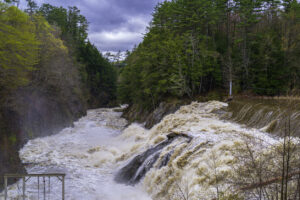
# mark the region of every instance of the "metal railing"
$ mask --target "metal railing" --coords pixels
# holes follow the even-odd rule
[[[42,189],[41,187],[42,193],[41,197],[42,196],[44,200],[46,199],[46,183],[45,179],[48,178],[48,185],[50,188],[50,181],[51,177],[56,177],[62,184],[62,200],[66,199],[65,198],[65,174],[57,173],[53,173],[55,174],[5,174],[4,177],[4,199],[7,200],[8,200],[8,179],[11,178],[18,178],[22,179],[22,200],[25,200],[26,198],[26,182],[30,179],[35,178],[33,177],[37,178],[38,192],[38,199],[40,199],[40,177],[42,180]]]

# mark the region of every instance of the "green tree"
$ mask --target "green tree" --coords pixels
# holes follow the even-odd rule
[[[49,4],[44,4],[40,7],[39,11],[46,19],[51,24],[61,29],[61,38],[65,41],[70,52],[76,59],[76,60],[82,64],[80,68],[81,79],[89,92],[88,99],[90,106],[95,107],[102,106],[109,103],[116,98],[116,72],[112,65],[106,60],[94,45],[87,41],[87,33],[88,23],[85,17],[80,14],[80,10],[76,7],[70,7],[67,9],[60,7],[56,7]]]
[[[116,72],[112,65],[105,59],[95,46],[89,42],[82,44],[79,50],[81,62],[85,64],[86,78],[86,84],[90,92],[90,96],[88,100],[90,105],[93,107],[97,107],[105,105],[112,101],[116,98]]]
[[[35,69],[35,65],[39,62],[38,57],[39,43],[35,36],[35,28],[34,24],[27,15],[15,7],[6,5],[1,3],[0,8],[1,15],[0,16],[0,92],[8,92],[20,86],[25,85],[29,82],[28,73]]]
[[[296,56],[299,49],[299,2],[292,0],[281,1],[275,0],[236,0],[232,1],[226,0],[176,0],[159,3],[155,8],[152,20],[143,41],[128,57],[126,61],[127,65],[122,71],[118,92],[122,101],[133,103],[149,105],[153,108],[166,98],[170,96],[179,97],[188,97],[192,98],[197,95],[204,95],[213,90],[229,90],[229,86],[233,85],[233,92],[252,91],[261,95],[269,95],[282,94],[289,90],[294,90],[298,88],[299,80],[299,56]]]
[[[27,9],[25,10],[31,17],[37,9],[38,7],[36,3],[32,0],[26,0],[27,2]]]

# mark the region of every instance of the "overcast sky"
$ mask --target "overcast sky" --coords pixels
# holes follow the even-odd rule
[[[39,5],[46,3],[57,6],[62,6],[66,8],[69,6],[76,6],[80,9],[82,14],[86,17],[89,23],[89,40],[97,46],[99,50],[104,52],[109,51],[116,51],[120,50],[123,51],[132,49],[134,45],[142,41],[143,34],[146,30],[146,28],[151,20],[151,15],[156,4],[164,0],[35,0]],[[25,0],[21,3],[24,5]]]

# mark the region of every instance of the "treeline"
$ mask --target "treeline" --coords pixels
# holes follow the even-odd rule
[[[127,65],[122,71],[118,90],[121,101],[129,103],[133,103],[155,107],[164,99],[171,96],[178,98],[185,97],[192,97],[208,93],[215,90],[228,91],[232,82],[233,92],[238,93],[246,91],[261,95],[271,95],[286,94],[286,92],[298,89],[300,84],[300,59],[299,55],[300,49],[300,4],[295,0],[286,0],[280,1],[272,0],[173,0],[158,4],[154,10],[153,19],[149,26],[143,42],[133,51],[126,61]]]
[[[113,66],[105,59],[95,46],[90,43],[87,38],[88,22],[76,7],[64,8],[45,4],[40,7],[32,0],[27,0],[28,6],[23,12],[13,5],[19,1],[0,1],[0,177],[3,173],[14,172],[22,172],[23,169],[18,154],[19,148],[29,139],[56,133],[66,126],[70,126],[73,121],[86,114],[86,109],[103,106],[107,106],[115,101],[116,83],[116,73]],[[2,179],[0,179],[0,191],[2,186]]]
[[[88,23],[85,17],[81,15],[77,7],[70,7],[66,9],[62,7],[56,7],[49,4],[44,4],[36,11],[46,18],[49,23],[60,28],[61,32],[60,37],[65,41],[70,49],[74,50],[73,54],[75,55],[77,61],[84,66],[81,72],[81,78],[89,90],[89,94],[88,103],[94,107],[104,106],[115,100],[116,96],[116,83],[117,75],[113,66],[103,56],[94,45],[89,42],[87,38],[88,34],[87,31]]]
[[[15,7],[1,2],[1,14],[0,19],[1,27],[0,31],[1,37],[0,58],[0,92],[8,94],[14,89],[36,82],[51,85],[58,90],[69,89],[76,93],[81,92],[81,97],[86,99],[89,107],[97,107],[106,105],[115,99],[116,85],[116,73],[113,67],[102,55],[95,46],[90,43],[87,38],[88,22],[77,7],[70,7],[66,9],[62,7],[56,7],[49,4],[43,4],[40,8],[33,0],[27,0],[28,6],[24,12]]]

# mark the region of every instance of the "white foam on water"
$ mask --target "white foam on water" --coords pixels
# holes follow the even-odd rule
[[[72,200],[122,200],[126,199],[139,200],[147,200],[151,199],[143,190],[140,185],[133,187],[115,183],[113,179],[115,171],[119,165],[115,161],[123,151],[127,144],[123,140],[119,140],[118,137],[127,123],[125,119],[120,118],[121,113],[112,111],[114,109],[98,109],[88,111],[88,115],[74,123],[74,127],[65,129],[56,135],[30,140],[19,152],[21,160],[25,163],[32,163],[31,167],[27,167],[28,173],[66,173],[66,178],[65,183],[66,187],[65,191],[66,195],[65,199]],[[50,178],[50,186],[51,195],[47,194],[47,199],[61,199],[61,183],[55,178]],[[28,199],[37,199],[37,178],[31,178],[26,185],[26,194]],[[21,182],[20,182],[9,187],[9,199],[21,199]],[[43,190],[43,179],[40,179],[40,198],[43,198],[42,194]],[[48,178],[46,178],[46,194],[49,189],[48,182]]]
[[[188,194],[190,200],[207,199],[215,199],[217,194],[216,190],[225,194],[229,194],[236,189],[230,182],[236,180],[238,175],[234,169],[243,169],[243,163],[238,158],[238,153],[244,153],[246,146],[251,149],[258,160],[262,159],[276,148],[280,148],[282,141],[258,129],[250,129],[235,123],[222,120],[213,112],[228,105],[225,103],[214,101],[203,103],[194,102],[189,105],[183,106],[176,112],[167,116],[151,129],[147,131],[141,124],[132,124],[124,130],[122,130],[128,122],[120,117],[121,113],[116,112],[112,109],[98,109],[89,111],[87,115],[75,123],[73,128],[66,128],[56,135],[31,140],[20,151],[20,157],[24,163],[34,163],[27,169],[29,173],[62,172],[67,174],[66,181],[66,199],[77,200],[148,200],[152,199],[163,200],[175,200],[184,199],[182,195]],[[170,133],[185,134],[194,137],[191,141],[179,139],[162,149],[160,157],[139,184],[133,187],[115,183],[113,179],[117,171],[129,162],[135,156],[165,140]],[[54,194],[50,199],[60,199],[61,186],[59,181],[53,180],[55,184],[51,190]],[[36,185],[33,179],[27,188],[29,199],[36,199]],[[160,168],[159,163],[165,155],[172,153],[167,165]],[[9,195],[17,197],[17,183],[10,187]],[[271,162],[281,162],[275,159]]]
[[[176,112],[167,116],[158,124],[151,129],[147,130],[136,124],[129,127],[122,133],[128,137],[136,138],[136,144],[140,153],[144,150],[153,146],[166,139],[168,134],[173,133],[184,134],[194,137],[190,143],[185,142],[181,142],[171,145],[174,149],[166,148],[163,149],[160,157],[155,165],[146,175],[141,182],[153,199],[162,200],[173,200],[190,199],[194,200],[203,199],[213,199],[217,198],[218,193],[229,195],[238,188],[229,182],[236,181],[237,173],[234,169],[243,169],[243,162],[238,159],[239,153],[243,153],[248,145],[255,154],[257,159],[264,159],[260,155],[281,144],[280,140],[266,133],[256,129],[250,129],[235,123],[222,120],[213,112],[228,105],[225,103],[214,101],[203,103],[194,102],[189,105],[183,106]],[[173,152],[167,165],[161,168],[159,163],[168,152]]]

